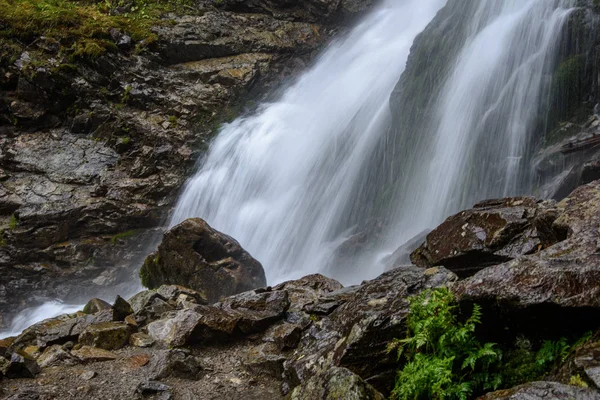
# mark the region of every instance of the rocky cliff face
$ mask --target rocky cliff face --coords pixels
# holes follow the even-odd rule
[[[151,244],[155,227],[160,226],[186,177],[219,125],[250,108],[285,78],[293,78],[351,17],[358,17],[372,2],[331,0],[293,3],[286,1],[252,2],[222,1],[199,1],[186,9],[190,15],[170,15],[153,29],[157,39],[154,44],[143,47],[124,31],[112,30],[106,33],[114,50],[98,57],[63,58],[56,42],[44,37],[32,38],[28,46],[16,44],[18,57],[0,57],[0,285],[0,327],[6,324],[11,312],[48,298],[72,298],[89,290],[97,291],[131,279],[136,272],[126,268],[145,256],[141,243]]]

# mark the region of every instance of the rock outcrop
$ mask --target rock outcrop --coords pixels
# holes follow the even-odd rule
[[[558,214],[553,202],[542,202],[532,198],[507,198],[509,199],[489,200],[475,205],[473,209],[461,212],[449,218],[441,225],[427,235],[425,243],[409,256],[414,264],[423,267],[444,266],[464,277],[471,275],[488,266],[499,264],[523,255],[535,253],[557,242],[563,234],[562,230],[553,230],[552,225]]]
[[[236,240],[211,228],[206,222],[200,219],[188,219],[165,233],[163,240],[156,252],[148,256],[140,272],[143,285],[151,289],[158,288],[163,285],[183,285],[197,291],[205,294],[209,302],[214,303],[225,297],[267,285],[263,266],[243,249]]]
[[[198,0],[193,7],[185,8],[187,15],[168,14],[153,30],[153,44],[136,42],[127,32],[107,32],[103,35],[114,50],[94,58],[64,57],[49,38],[32,38],[32,44],[14,44],[19,52],[17,59],[0,55],[0,270],[0,328],[8,324],[14,312],[50,298],[70,298],[74,301],[86,301],[90,290],[112,296],[124,290],[118,283],[134,279],[139,258],[146,255],[145,243],[150,243],[162,233],[153,228],[161,224],[181,185],[220,124],[253,107],[251,103],[270,95],[283,79],[293,76],[305,66],[330,38],[347,27],[346,16],[361,15],[371,4],[372,0],[316,1],[291,4],[287,1],[249,2]]]

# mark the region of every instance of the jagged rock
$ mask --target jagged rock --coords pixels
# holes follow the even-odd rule
[[[174,350],[161,350],[154,353],[148,367],[148,376],[152,379],[163,379],[172,376],[184,379],[195,380],[199,379],[203,368],[200,359],[186,351],[179,349]]]
[[[431,231],[429,230],[425,230],[409,240],[400,246],[391,254],[383,259],[382,262],[385,266],[387,272],[388,271],[394,268],[411,264],[410,256],[420,245],[426,241],[428,235]]]
[[[449,218],[441,225],[428,234],[424,244],[411,254],[411,259],[414,264],[426,268],[437,266],[444,266],[462,276],[469,276],[486,267],[508,261],[522,255],[534,253],[558,240],[552,234],[546,235],[545,227],[549,224],[548,217],[557,215],[548,210],[553,207],[553,202],[543,203],[531,198],[507,198],[509,199],[489,200],[475,205],[473,209],[464,211]]]
[[[157,292],[162,298],[175,304],[183,300],[190,301],[194,302],[198,304],[202,304],[206,305],[208,302],[206,295],[202,292],[197,291],[183,286],[175,285],[163,285],[158,288]]]
[[[162,341],[170,347],[182,346],[187,343],[202,317],[201,315],[191,310],[185,310],[173,313],[165,318],[151,323],[146,328],[149,336],[158,341]]]
[[[4,357],[1,357],[0,355],[0,379],[5,376],[5,371],[6,371],[10,363],[10,361]]]
[[[7,351],[13,344],[16,338],[17,337],[7,337],[9,338],[0,339],[0,357],[4,357],[7,355]]]
[[[85,305],[83,309],[83,313],[88,314],[95,314],[100,311],[110,309],[111,305],[103,300],[97,298],[93,298],[95,299],[92,299]]]
[[[419,293],[423,290],[448,285],[457,280],[456,275],[441,267],[428,270],[412,266],[392,270],[371,281],[366,282],[362,285],[332,292],[321,297],[318,301],[335,301],[340,304],[331,314],[313,322],[303,333],[298,347],[285,363],[286,377],[292,387],[307,381],[312,376],[329,367],[342,367],[347,368],[371,384],[383,393],[390,393],[397,367],[396,358],[387,352],[388,343],[394,338],[401,337],[405,334],[404,321],[408,312],[408,297]]]
[[[134,311],[130,304],[120,296],[117,297],[112,307],[113,313],[113,321],[122,321],[128,316],[134,313]]]
[[[32,378],[39,374],[41,370],[40,367],[34,358],[24,352],[16,351],[11,355],[10,359],[10,363],[4,371],[4,375],[9,378]]]
[[[129,340],[129,344],[135,347],[139,347],[143,348],[150,347],[155,343],[155,340],[150,336],[146,334],[142,333],[134,333],[130,336]]]
[[[88,326],[79,336],[79,344],[84,345],[91,346],[107,350],[116,350],[121,348],[127,344],[132,329],[126,324],[117,322],[108,322],[106,323],[96,324]]]
[[[357,400],[385,400],[384,396],[358,376],[345,368],[334,367],[315,375],[309,379],[303,384],[295,388],[289,396],[289,400],[308,400],[319,399],[334,400],[338,399]]]
[[[14,341],[16,345],[33,341],[41,348],[54,344],[63,344],[72,340],[76,340],[79,336],[88,326],[112,321],[112,310],[104,310],[92,315],[81,315],[74,318],[68,315],[58,317],[54,319],[46,320],[27,329]]]
[[[342,289],[344,287],[337,281],[319,274],[314,274],[302,278],[298,280],[290,281],[282,283],[274,287],[273,290],[284,290],[288,293],[288,297],[291,304],[287,314],[296,314],[303,313],[307,307],[317,304],[323,304],[320,300],[323,296]]]
[[[482,400],[570,400],[574,399],[581,400],[595,400],[600,399],[600,393],[592,390],[575,386],[565,385],[554,382],[534,382],[522,385],[512,389],[493,392],[479,398]]]
[[[459,282],[453,289],[463,303],[474,302],[494,308],[497,317],[491,322],[514,326],[515,324],[506,324],[506,319],[510,317],[511,321],[520,321],[519,328],[534,331],[543,331],[543,327],[550,324],[559,331],[596,329],[596,325],[590,321],[600,319],[600,256],[597,252],[598,246],[598,227],[600,223],[600,183],[598,181],[578,188],[568,197],[556,206],[559,211],[552,225],[553,230],[563,236],[563,240],[533,255],[523,256],[509,262],[484,269],[469,279]]]
[[[76,364],[79,361],[61,346],[59,345],[52,345],[44,350],[37,360],[40,367],[44,368],[52,366],[56,366],[65,364],[68,365]]]
[[[252,291],[229,297],[220,302],[215,304],[214,307],[224,310],[238,317],[237,328],[241,333],[246,334],[254,333],[263,331],[277,321],[282,319],[290,304],[287,291],[277,290],[279,291]]]
[[[271,376],[277,378],[282,377],[284,370],[284,363],[286,358],[280,351],[277,345],[273,343],[266,343],[252,347],[247,354],[244,363],[245,368],[250,371],[257,374]]]
[[[204,221],[200,219],[188,219],[165,233],[163,240],[157,251],[147,258],[140,272],[144,286],[151,288],[157,288],[164,284],[184,285],[205,294],[210,302],[218,301],[222,297],[228,296],[267,285],[262,265],[253,258],[232,238],[213,229]]]
[[[283,323],[284,324],[272,326],[264,336],[263,340],[267,342],[273,342],[277,346],[279,350],[288,350],[297,347],[301,337],[302,331],[301,327],[295,324]]]
[[[76,357],[81,361],[85,363],[90,362],[111,361],[116,359],[117,357],[114,353],[100,348],[88,346],[82,346],[81,348],[72,351],[71,354]]]

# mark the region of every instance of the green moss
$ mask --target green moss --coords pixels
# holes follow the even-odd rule
[[[4,237],[4,231],[2,231],[4,230],[0,231],[0,247],[2,247],[6,246],[6,241]]]
[[[121,144],[126,145],[127,145],[131,142],[131,138],[129,137],[124,137],[120,138],[120,140]]]
[[[13,230],[17,228],[19,224],[19,222],[18,217],[14,214],[12,214],[9,223],[9,229]]]
[[[124,232],[115,235],[111,238],[111,242],[113,245],[117,243],[118,240],[129,238],[133,236],[137,233],[137,230],[132,230]]]
[[[116,29],[127,34],[140,44],[147,46],[155,42],[157,38],[151,27],[166,23],[160,19],[166,13],[180,13],[194,11],[190,6],[193,0],[177,0],[173,1],[149,0],[118,1],[109,0],[94,2],[74,0],[0,0],[0,46],[2,56],[14,57],[19,55],[24,46],[28,46],[42,36],[49,40],[57,42],[62,53],[77,57],[96,57],[108,51],[115,51],[116,47],[110,35],[110,29]]]
[[[576,386],[584,388],[588,388],[588,384],[583,380],[579,374],[572,376],[570,378],[569,384],[573,386]]]

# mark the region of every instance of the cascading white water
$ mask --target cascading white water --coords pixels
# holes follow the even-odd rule
[[[448,215],[480,199],[526,192],[532,188],[524,176],[533,121],[536,117],[562,27],[569,13],[570,1],[552,0],[482,0],[467,5],[473,9],[463,44],[431,116],[423,116],[423,137],[409,139],[401,134],[394,138],[394,147],[416,142],[415,148],[406,148],[404,160],[386,160],[376,148],[386,134],[389,122],[388,99],[403,69],[413,40],[445,2],[437,0],[387,0],[344,41],[330,48],[313,68],[291,87],[277,103],[263,105],[256,114],[238,119],[220,132],[196,176],[189,182],[176,208],[171,226],[189,217],[202,217],[216,228],[231,235],[264,264],[270,283],[323,271],[348,228],[368,217],[369,201],[374,202],[379,182],[359,182],[368,178],[364,171],[376,156],[382,164],[393,162],[400,165],[395,201],[383,214],[390,220],[390,241],[382,241],[382,247],[400,244],[415,234],[440,222]],[[362,269],[327,268],[326,272],[346,284],[376,276],[384,269],[374,260],[361,259]],[[417,134],[407,129],[405,135]]]
[[[540,115],[541,102],[550,82],[561,33],[574,2],[559,0],[481,0],[476,3],[474,13],[467,28],[466,41],[461,50],[421,135],[412,151],[415,156],[407,155],[401,163],[403,171],[409,178],[403,180],[397,189],[400,206],[395,210],[393,239],[406,240],[425,229],[433,227],[446,217],[483,199],[531,193],[533,186],[529,161],[533,151],[530,144],[536,118]],[[400,136],[399,143],[406,139]]]
[[[413,41],[444,4],[445,0],[387,0],[367,18],[344,40],[330,47],[320,58],[314,67],[302,76],[276,103],[264,105],[255,115],[241,118],[224,128],[213,144],[200,170],[189,183],[177,206],[172,221],[172,225],[190,217],[202,217],[214,227],[236,238],[255,257],[265,265],[268,281],[271,283],[317,271],[317,267],[324,264],[333,247],[332,239],[343,211],[352,200],[350,194],[363,165],[389,121],[389,97],[403,70]],[[346,282],[355,278],[343,277]]]

